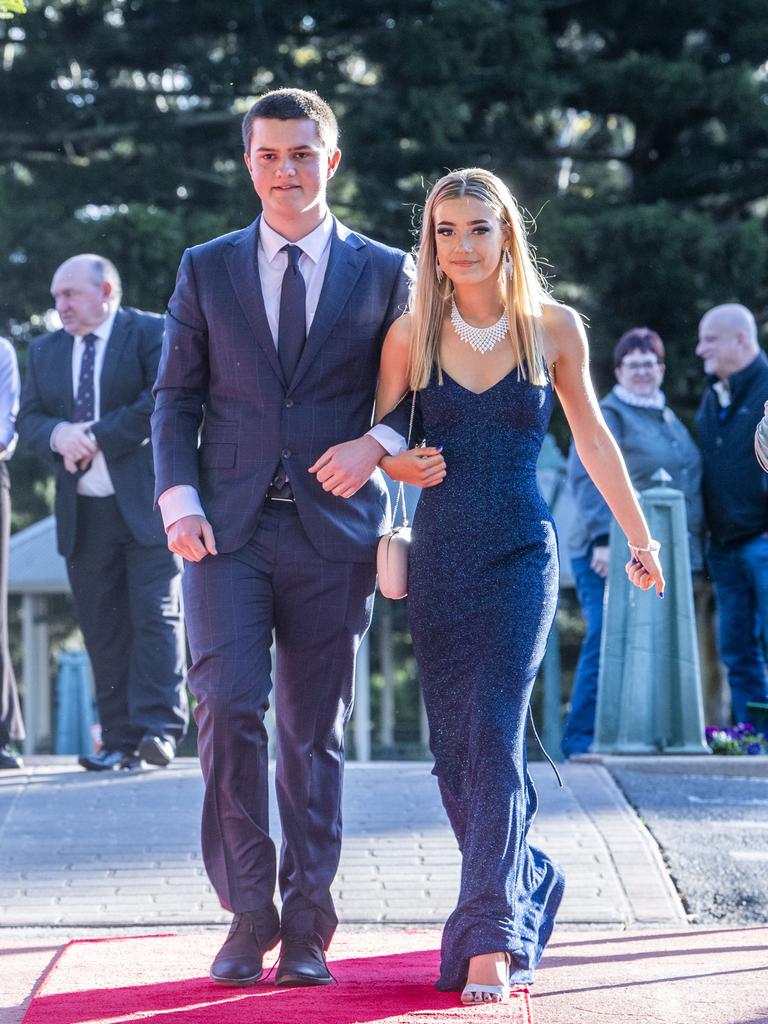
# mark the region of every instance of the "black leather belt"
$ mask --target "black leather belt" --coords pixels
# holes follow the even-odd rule
[[[273,480],[269,485],[266,496],[267,500],[276,502],[289,503],[295,504],[295,499],[289,482],[285,478],[280,482]]]

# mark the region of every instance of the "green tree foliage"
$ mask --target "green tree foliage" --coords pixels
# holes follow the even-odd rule
[[[695,7],[676,0],[650,0],[641,9],[623,0],[595,0],[589,3],[549,3],[547,21],[555,53],[555,70],[562,85],[559,152],[566,172],[558,198],[545,208],[539,227],[566,291],[592,320],[600,369],[606,371],[611,341],[630,325],[644,323],[658,329],[668,346],[667,390],[674,402],[693,406],[703,384],[694,350],[698,318],[713,303],[739,300],[753,309],[761,323],[768,319],[768,293],[765,274],[768,246],[764,222],[768,204],[768,4],[763,0],[714,1]]]
[[[287,84],[316,89],[333,103],[343,123],[344,170],[334,184],[335,205],[356,226],[399,245],[409,245],[413,204],[423,200],[423,184],[461,162],[495,164],[499,151],[508,151],[505,166],[535,160],[538,143],[533,121],[537,110],[557,100],[547,73],[549,46],[537,0],[520,0],[513,15],[502,5],[475,0],[400,0],[383,6],[370,0],[320,5],[314,14],[293,0],[258,4],[129,0],[58,0],[33,3],[23,28],[12,28],[5,74],[0,189],[10,217],[1,229],[0,248],[7,270],[0,299],[5,317],[23,326],[40,311],[51,268],[69,253],[93,246],[113,257],[125,275],[129,299],[162,309],[183,246],[248,222],[258,208],[242,166],[238,121],[253,99],[267,88]]]
[[[589,318],[595,375],[602,390],[611,383],[610,351],[620,332],[643,323],[658,329],[669,349],[666,389],[678,410],[690,413],[704,384],[694,350],[698,318],[714,302],[741,300],[768,321],[768,0],[648,0],[640,5],[619,0],[359,0],[28,0],[25,15],[0,22],[0,331],[14,338],[23,364],[27,340],[46,328],[50,277],[57,264],[76,251],[98,251],[114,260],[123,274],[127,303],[162,311],[183,247],[248,223],[259,209],[242,164],[239,119],[255,97],[270,87],[292,85],[316,90],[334,105],[342,125],[343,164],[332,184],[333,207],[354,228],[409,248],[426,187],[448,168],[477,164],[500,172],[535,220],[534,242],[549,268],[556,296],[572,303]],[[11,464],[16,527],[36,520],[51,508],[52,486],[46,469],[20,448]],[[397,744],[413,744],[418,729],[414,690],[398,683],[398,699],[408,692],[408,715],[399,707]],[[0,14],[21,10],[22,3],[0,0]],[[405,623],[394,621],[396,642],[404,642]]]
[[[498,170],[536,218],[535,244],[549,264],[556,293],[589,316],[598,381],[609,384],[609,351],[619,332],[643,322],[659,329],[670,350],[668,389],[677,403],[693,403],[702,381],[693,350],[697,317],[711,303],[739,298],[767,318],[765,217],[768,189],[768,0],[711,0],[693,10],[687,0],[650,0],[642,9],[623,0],[350,0],[309,4],[298,0],[222,3],[199,0],[31,0],[25,18],[4,22],[0,148],[0,329],[14,337],[22,353],[27,339],[44,328],[50,276],[57,263],[75,251],[97,250],[112,258],[123,272],[127,302],[152,309],[164,308],[183,247],[247,223],[259,209],[242,165],[238,120],[256,95],[271,87],[289,84],[316,89],[334,104],[342,124],[343,165],[332,185],[334,206],[349,224],[407,248],[426,186],[448,168],[475,163]]]

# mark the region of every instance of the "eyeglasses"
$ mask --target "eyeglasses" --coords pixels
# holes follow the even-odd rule
[[[632,373],[644,372],[646,371],[650,372],[659,366],[659,360],[655,358],[638,360],[632,359],[625,359],[620,363],[621,368]]]

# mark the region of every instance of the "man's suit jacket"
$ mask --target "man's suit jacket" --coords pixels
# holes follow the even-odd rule
[[[348,501],[325,492],[307,468],[330,446],[362,435],[370,428],[381,346],[389,326],[406,307],[411,261],[405,254],[364,237],[335,222],[322,294],[301,357],[291,380],[286,382],[266,316],[258,272],[257,254],[259,219],[248,227],[185,251],[168,311],[162,359],[155,390],[156,404],[152,419],[158,495],[177,484],[196,487],[221,552],[235,551],[254,534],[270,481],[281,463],[288,473],[302,524],[315,549],[329,560],[366,562],[374,558],[376,539],[389,525],[389,499],[379,471]]]
[[[119,309],[107,345],[100,381],[100,417],[92,429],[106,460],[119,508],[135,540],[145,546],[166,543],[160,513],[153,506],[154,477],[150,429],[150,416],[153,403],[151,389],[155,379],[162,345],[163,317],[133,309]],[[73,337],[61,329],[37,338],[29,348],[18,423],[19,436],[40,455],[54,461],[56,481],[55,505],[59,551],[65,558],[71,555],[75,544],[77,504],[77,477],[65,470],[62,457],[50,449],[50,435],[60,421],[71,421],[74,414],[72,367]]]

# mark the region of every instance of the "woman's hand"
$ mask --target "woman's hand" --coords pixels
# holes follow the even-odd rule
[[[642,590],[647,590],[655,586],[657,595],[663,598],[665,589],[665,582],[657,551],[640,551],[630,548],[631,557],[624,568],[631,583]]]
[[[442,455],[442,447],[420,447],[403,452],[396,456],[386,456],[381,459],[379,464],[392,480],[404,482],[422,488],[432,487],[441,483],[445,477],[447,472],[445,461]]]

